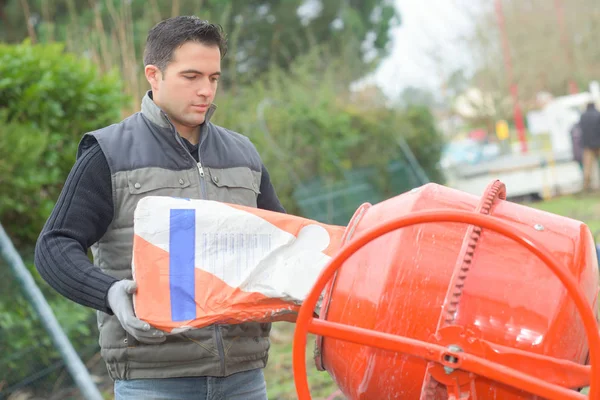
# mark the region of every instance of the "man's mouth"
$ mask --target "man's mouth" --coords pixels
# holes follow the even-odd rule
[[[198,105],[192,105],[192,108],[198,111],[205,111],[209,108],[209,104],[200,104]]]

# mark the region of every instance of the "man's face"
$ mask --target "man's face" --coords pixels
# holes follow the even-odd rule
[[[205,115],[214,99],[221,70],[220,65],[221,57],[219,48],[215,46],[209,46],[196,42],[187,42],[174,52],[173,59],[162,73],[156,66],[148,65],[146,69],[146,75],[151,85],[154,102],[165,111],[181,134],[186,135],[205,121]]]

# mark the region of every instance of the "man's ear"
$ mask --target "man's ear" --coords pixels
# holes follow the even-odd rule
[[[153,91],[155,91],[158,87],[158,83],[162,78],[162,73],[158,67],[154,65],[147,65],[145,68],[145,74],[146,78],[150,85]]]

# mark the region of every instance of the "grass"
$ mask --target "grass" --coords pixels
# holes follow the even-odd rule
[[[578,220],[586,223],[595,237],[600,233],[600,196],[596,195],[584,196],[566,196],[537,203],[526,204],[526,205],[549,212]],[[588,394],[590,387],[582,389],[580,393]],[[600,310],[597,311],[600,315]]]
[[[272,344],[269,362],[265,373],[269,395],[269,399],[288,400],[297,398],[293,379],[292,362],[292,346],[294,325],[287,323],[275,323],[273,331]],[[600,196],[564,196],[540,202],[526,203],[527,206],[582,221],[588,225],[593,233],[600,232]],[[321,372],[316,369],[313,359],[314,337],[310,337],[306,351],[308,379],[313,399],[325,399],[337,390],[335,384],[326,372]],[[581,392],[587,393],[587,388]]]
[[[600,195],[590,195],[588,196],[565,196],[536,203],[530,203],[525,205],[549,212],[578,220],[586,223],[593,233],[600,232]]]
[[[286,400],[297,399],[293,377],[292,362],[292,355],[293,337],[295,324],[282,322],[278,323],[274,323],[271,338],[271,348],[269,360],[265,373],[269,399]],[[337,387],[327,372],[318,371],[315,366],[313,355],[315,338],[310,334],[306,350],[306,360],[308,379],[309,385],[313,399],[326,399],[335,392],[337,391]]]

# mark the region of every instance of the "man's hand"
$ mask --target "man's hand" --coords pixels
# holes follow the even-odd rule
[[[107,297],[109,306],[125,330],[139,341],[148,344],[159,344],[166,340],[165,333],[159,330],[152,328],[148,323],[141,320],[136,317],[133,309],[132,294],[137,291],[137,283],[131,280],[122,280],[114,283],[110,288]]]

